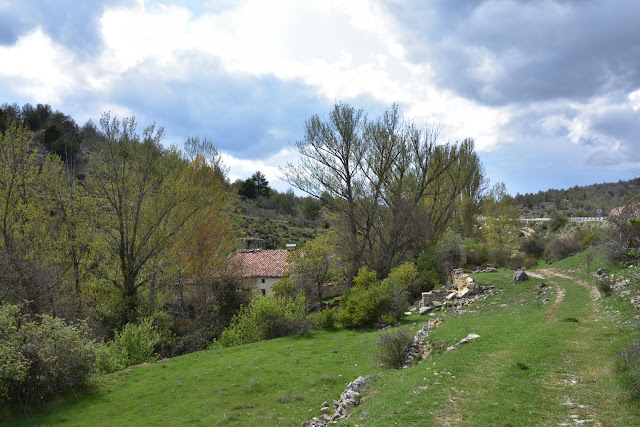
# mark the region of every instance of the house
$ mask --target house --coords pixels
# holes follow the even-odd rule
[[[267,295],[271,294],[273,285],[283,277],[284,271],[287,266],[287,256],[295,246],[292,248],[287,244],[288,249],[284,250],[274,250],[252,249],[238,251],[234,256],[234,262],[238,265],[241,270],[243,278],[243,291],[255,295]]]

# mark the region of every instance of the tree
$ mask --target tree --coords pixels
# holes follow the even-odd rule
[[[122,325],[136,320],[138,308],[138,289],[147,283],[154,275],[154,271],[146,271],[147,267],[153,267],[155,259],[175,242],[184,225],[197,213],[209,205],[210,197],[201,187],[192,185],[192,174],[184,174],[185,162],[175,149],[165,150],[160,144],[164,130],[151,125],[144,130],[142,136],[136,133],[137,123],[132,116],[121,121],[105,112],[100,121],[104,140],[95,147],[96,152],[90,160],[91,177],[88,183],[93,195],[102,202],[99,220],[100,235],[107,247],[107,252],[116,267],[116,271],[106,271],[111,281],[121,293],[123,304],[121,319]]]
[[[31,132],[21,125],[11,121],[0,137],[0,300],[28,303],[30,308],[35,310],[44,303],[43,296],[51,290],[57,275],[48,270],[49,266],[41,260],[43,252],[47,252],[47,246],[51,243],[48,225],[51,219],[46,204],[48,200],[43,184],[48,181],[48,173],[40,173],[41,167],[44,172],[51,170],[51,158],[47,157],[41,165],[38,154],[33,144]]]
[[[305,219],[312,221],[314,221],[319,218],[322,206],[320,202],[316,199],[309,197],[305,197],[302,203],[301,211]]]
[[[484,226],[483,228],[484,234],[488,242],[493,249],[496,260],[500,265],[506,262],[506,251],[516,239],[516,233],[518,222],[520,217],[518,209],[514,204],[512,199],[507,192],[505,184],[501,182],[493,186],[483,201]]]
[[[336,279],[337,273],[329,239],[325,237],[321,237],[306,243],[304,247],[292,252],[288,255],[288,263],[290,267],[286,273],[289,279],[293,281],[298,289],[304,293],[306,298],[307,310],[314,304],[322,301],[322,286],[329,281]]]
[[[314,197],[323,200],[322,196],[329,196],[332,208],[341,214],[341,224],[344,229],[344,243],[340,251],[347,265],[347,284],[351,284],[361,265],[366,241],[371,229],[373,212],[377,207],[377,196],[372,197],[366,182],[362,160],[365,148],[363,141],[363,132],[366,121],[363,110],[358,110],[346,104],[336,104],[325,122],[316,114],[305,122],[305,135],[303,140],[296,142],[296,149],[301,155],[298,165],[288,164],[281,172],[285,181]]]
[[[341,246],[339,251],[347,265],[347,283],[350,284],[362,265],[372,268],[383,278],[393,267],[416,256],[424,245],[436,208],[452,206],[461,207],[475,203],[482,178],[482,170],[470,139],[459,147],[438,143],[440,131],[434,125],[423,130],[410,123],[403,123],[395,104],[379,118],[368,122],[363,112],[344,104],[337,104],[325,122],[315,115],[305,123],[305,139],[296,143],[296,148],[302,156],[297,166],[290,164],[281,171],[286,181],[326,203],[335,214],[333,220]],[[455,210],[447,208],[442,214],[445,225]],[[429,197],[432,201],[430,205],[426,201]],[[425,206],[433,206],[431,212]]]
[[[271,190],[269,186],[269,183],[263,173],[258,171],[252,175],[250,179],[255,184],[257,195],[267,198],[271,195]]]

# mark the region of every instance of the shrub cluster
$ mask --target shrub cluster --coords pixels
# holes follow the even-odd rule
[[[305,314],[305,297],[298,295],[293,298],[288,298],[276,296],[261,296],[252,300],[248,306],[243,308],[239,314],[234,316],[229,326],[224,330],[216,344],[226,347],[249,343],[304,332],[309,326]]]
[[[354,280],[355,284],[343,294],[340,310],[338,316],[341,323],[347,327],[357,327],[374,326],[380,324],[394,324],[399,320],[408,305],[407,284],[392,274],[386,281],[378,281],[375,272],[363,268]]]
[[[114,339],[103,344],[98,351],[96,362],[96,370],[101,373],[109,373],[121,370],[127,367],[147,362],[155,361],[158,357],[155,353],[155,346],[161,338],[152,323],[152,319],[145,319],[137,324],[127,323],[119,333],[116,333]]]
[[[40,315],[33,317],[21,314],[20,306],[4,304],[0,305],[0,403],[31,402],[48,398],[71,388],[84,385],[88,382],[94,367],[96,348],[95,342],[89,338],[88,329],[85,324],[73,325],[67,324],[61,319],[46,315]]]

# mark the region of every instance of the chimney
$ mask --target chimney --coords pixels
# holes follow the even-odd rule
[[[287,252],[291,252],[296,250],[296,244],[286,244],[286,248]]]

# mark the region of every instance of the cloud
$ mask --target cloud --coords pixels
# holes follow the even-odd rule
[[[428,62],[434,67],[437,83],[449,88],[463,96],[491,105],[499,105],[555,99],[586,99],[612,89],[630,91],[640,87],[640,28],[637,24],[637,18],[640,14],[640,3],[634,0],[618,1],[614,6],[608,1],[550,1],[527,2],[504,0],[465,2],[438,2],[423,7],[414,1],[399,2],[388,10],[410,24],[402,39],[413,62],[420,63]]]
[[[49,103],[82,123],[91,117],[95,122],[104,110],[119,115],[136,115],[141,125],[155,122],[166,127],[166,143],[180,143],[192,135],[211,137],[229,158],[247,176],[259,169],[259,158],[271,166],[283,149],[302,137],[304,121],[313,114],[325,115],[335,101],[346,101],[375,117],[394,101],[405,116],[420,125],[430,121],[443,126],[443,139],[452,141],[475,138],[477,149],[497,166],[493,169],[498,177],[523,158],[552,165],[546,150],[559,150],[572,161],[571,168],[565,168],[560,157],[550,177],[570,180],[569,170],[582,178],[598,168],[613,177],[637,165],[640,104],[640,28],[636,24],[640,3],[630,0],[617,2],[615,7],[605,0],[528,2],[508,0],[418,2],[414,0],[340,1],[257,0],[200,2],[195,0],[74,2],[0,2],[0,97],[9,102]]]

